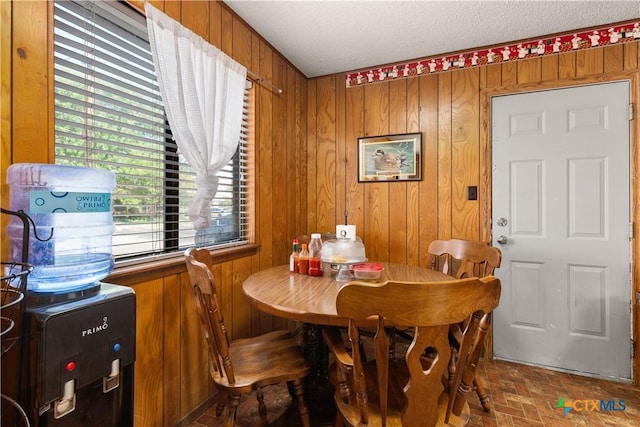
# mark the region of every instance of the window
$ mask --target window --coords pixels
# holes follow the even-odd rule
[[[196,232],[185,212],[195,192],[195,173],[180,155],[169,129],[156,80],[144,17],[121,2],[91,1],[55,1],[55,34],[55,163],[106,169],[116,173],[116,187],[112,199],[115,228],[113,239],[113,254],[117,260],[157,257],[183,250],[190,246],[223,246],[247,243],[248,122],[252,90],[245,90],[245,106],[242,134],[238,150],[227,166],[218,174],[220,181],[217,194],[211,205],[212,223],[207,229]]]

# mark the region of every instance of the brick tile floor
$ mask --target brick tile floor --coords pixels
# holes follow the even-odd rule
[[[491,413],[485,413],[476,399],[470,399],[472,416],[469,425],[473,427],[508,426],[551,426],[555,427],[570,426],[640,426],[640,389],[628,383],[590,378],[502,361],[481,361],[477,371],[491,397]],[[265,392],[265,398],[271,417],[285,413],[271,425],[279,427],[295,427],[300,425],[296,408],[292,406],[285,387],[275,386]],[[255,399],[243,399],[238,412],[237,427],[252,427],[259,424]],[[317,427],[331,426],[334,410],[325,403],[309,402],[313,425]],[[210,408],[189,427],[214,427],[222,425],[222,418],[216,418],[214,408]],[[594,410],[593,403],[587,403],[587,409],[582,401],[597,401],[605,402],[614,401],[616,410],[610,410],[612,406],[599,410]],[[573,401],[574,408],[567,412],[559,406],[559,398],[563,398],[566,406]],[[621,410],[620,401],[624,401],[625,409]]]

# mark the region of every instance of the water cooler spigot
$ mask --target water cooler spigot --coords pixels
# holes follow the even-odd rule
[[[111,371],[108,376],[103,377],[103,393],[107,393],[116,388],[120,385],[120,359],[114,359],[111,364]]]
[[[54,418],[58,419],[74,411],[76,407],[75,383],[74,379],[69,379],[64,385],[63,396],[59,399],[54,402]]]

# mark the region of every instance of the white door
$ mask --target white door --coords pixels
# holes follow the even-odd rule
[[[619,82],[495,97],[492,101],[492,196],[493,244],[501,248],[503,255],[502,265],[496,272],[503,284],[500,304],[494,314],[494,354],[498,358],[607,377],[631,379],[630,276],[630,164],[629,82]]]

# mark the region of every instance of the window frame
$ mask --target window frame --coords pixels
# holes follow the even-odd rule
[[[133,266],[155,260],[161,261],[175,257],[181,257],[185,248],[196,245],[196,237],[193,235],[193,242],[189,244],[181,244],[180,233],[185,231],[180,227],[180,221],[175,218],[186,213],[179,206],[180,195],[176,193],[177,184],[175,170],[180,162],[175,143],[164,140],[165,151],[163,195],[164,224],[161,241],[165,243],[162,250],[154,250],[148,253],[116,256],[116,268],[121,267]],[[233,189],[239,188],[240,193],[237,200],[233,198],[238,204],[238,211],[239,237],[229,242],[207,244],[202,246],[226,254],[234,252],[234,248],[245,246],[251,251],[254,246],[250,242],[254,234],[253,225],[253,207],[250,198],[253,185],[252,167],[251,160],[254,142],[251,137],[250,127],[254,121],[255,90],[250,83],[245,93],[245,116],[243,120],[243,135],[244,151],[236,154],[232,160],[240,170],[232,175]],[[134,14],[139,15],[139,11],[128,4],[117,2],[117,8],[131,18]],[[57,151],[58,141],[57,130],[53,150]],[[56,98],[57,79],[54,77],[54,99]],[[56,75],[56,60],[54,54],[54,75]],[[55,33],[55,11],[56,5],[54,3],[54,35]],[[99,5],[103,0],[97,0],[91,3]],[[58,117],[54,113],[54,128]],[[242,248],[236,252],[244,252],[246,248]],[[168,222],[173,226],[165,226]],[[53,101],[56,106],[58,101]]]

